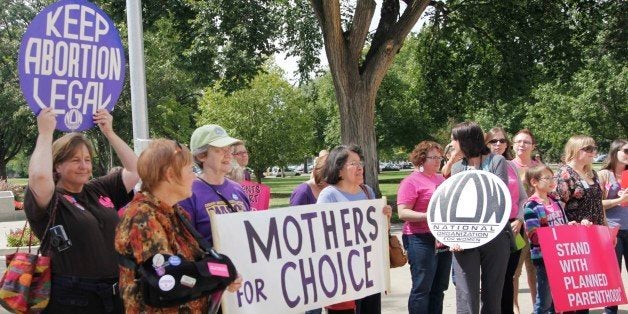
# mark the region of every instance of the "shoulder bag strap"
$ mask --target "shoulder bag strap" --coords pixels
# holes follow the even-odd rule
[[[217,190],[214,186],[210,184],[202,178],[198,177],[199,179],[207,185],[220,197],[223,202],[225,202],[228,207],[232,213],[237,212],[229,201],[218,191]]]
[[[185,227],[194,237],[200,246],[206,253],[211,254],[214,258],[221,259],[221,258],[205,238],[194,228],[186,217],[177,209],[175,209],[176,214]]]
[[[368,199],[372,199],[372,194],[371,196],[370,192],[365,184],[360,184],[360,187],[363,191],[367,197]]]
[[[49,229],[53,226],[55,222],[58,209],[59,195],[54,195],[53,193],[54,203],[49,218],[48,222],[44,230],[44,234],[40,240],[40,246],[38,250],[38,256],[41,252],[42,255],[50,255],[50,244],[48,240]]]

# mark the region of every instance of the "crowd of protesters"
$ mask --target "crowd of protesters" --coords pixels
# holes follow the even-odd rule
[[[402,239],[408,254],[412,284],[408,300],[408,313],[443,313],[443,292],[448,289],[453,267],[457,313],[518,313],[518,277],[525,264],[536,313],[554,313],[552,300],[536,232],[541,227],[565,224],[619,226],[616,249],[619,267],[628,256],[628,194],[622,186],[622,173],[628,168],[628,141],[621,139],[613,142],[603,169],[597,173],[591,166],[598,149],[593,138],[579,135],[570,137],[565,146],[563,162],[555,172],[532,155],[537,143],[529,129],[520,130],[511,139],[503,128],[495,127],[485,133],[476,122],[463,122],[452,128],[451,141],[445,148],[433,141],[420,141],[408,156],[414,170],[399,184],[397,203],[399,218],[404,221]],[[100,313],[205,312],[216,307],[207,295],[175,307],[155,308],[147,305],[137,285],[135,270],[118,264],[119,256],[125,257],[137,266],[150,260],[157,269],[165,255],[170,263],[181,263],[181,259],[193,261],[204,257],[204,243],[212,244],[210,213],[225,214],[252,210],[248,197],[239,182],[250,179],[247,150],[243,141],[229,136],[223,128],[214,124],[201,126],[193,132],[188,146],[166,139],[155,139],[138,158],[130,147],[114,132],[111,114],[99,109],[93,118],[124,166],[102,177],[92,178],[93,149],[90,141],[81,133],[69,133],[54,141],[55,113],[50,109],[43,109],[37,118],[38,138],[29,166],[29,180],[24,206],[28,219],[39,238],[50,228],[61,229],[67,238],[52,248],[52,290],[48,313]],[[508,186],[512,202],[509,222],[494,239],[476,248],[447,247],[435,239],[427,224],[427,206],[436,188],[451,176],[468,170],[481,170],[493,173]],[[296,187],[290,199],[290,205],[342,202],[375,198],[374,189],[364,184],[364,160],[360,148],[353,145],[339,145],[328,152],[324,150],[316,160],[311,179]],[[375,294],[361,299],[326,306],[328,313],[381,313],[381,295]],[[227,289],[232,292],[241,288],[242,278],[236,276]],[[382,211],[390,218],[393,209],[387,205]],[[525,239],[525,246],[519,247],[515,237]],[[606,313],[617,313],[617,307],[607,307]]]

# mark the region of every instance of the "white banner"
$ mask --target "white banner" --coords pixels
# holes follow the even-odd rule
[[[253,212],[245,212],[217,215],[211,217],[214,246],[219,252],[230,257],[243,279],[243,286],[235,293],[225,292],[223,296],[223,313],[282,313],[301,312],[345,301],[357,299],[386,290],[389,278],[388,241],[388,221],[382,211],[385,204],[384,199],[351,202],[300,206]]]

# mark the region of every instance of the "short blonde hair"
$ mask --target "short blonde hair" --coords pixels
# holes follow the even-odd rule
[[[55,172],[56,166],[70,159],[76,153],[77,149],[83,145],[88,149],[90,157],[93,159],[94,157],[94,149],[92,144],[83,133],[73,132],[64,135],[58,139],[53,142],[52,147],[53,171],[53,175],[55,183],[59,180],[59,174]]]
[[[142,181],[142,191],[152,192],[161,182],[165,182],[168,169],[175,169],[174,175],[177,180],[181,180],[182,176],[180,169],[187,165],[192,165],[192,157],[188,148],[173,140],[161,139],[155,139],[149,145],[140,155],[137,166],[138,170],[138,174]]]
[[[575,135],[570,137],[565,146],[564,151],[564,162],[567,163],[573,160],[581,149],[588,146],[596,146],[595,141],[591,137],[583,135]],[[592,166],[589,164],[584,166],[584,171],[588,174],[592,174]]]

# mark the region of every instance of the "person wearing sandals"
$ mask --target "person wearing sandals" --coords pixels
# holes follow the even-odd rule
[[[192,186],[192,196],[178,203],[189,213],[191,222],[195,229],[213,245],[210,218],[210,212],[221,214],[243,211],[251,211],[250,202],[247,194],[238,183],[226,177],[232,168],[232,145],[243,144],[241,140],[230,137],[224,129],[217,125],[211,124],[202,126],[196,129],[191,136],[190,147],[195,162],[201,170]]]
[[[51,255],[52,261],[51,265],[52,273],[50,302],[44,312],[51,313],[123,313],[124,309],[118,291],[118,262],[114,244],[115,229],[119,221],[117,210],[127,204],[133,196],[132,190],[139,180],[136,167],[137,157],[132,149],[113,131],[111,114],[100,108],[93,116],[94,121],[115,151],[124,168],[104,176],[92,179],[92,169],[93,149],[90,141],[82,133],[68,133],[53,142],[53,134],[56,124],[55,112],[50,108],[41,110],[37,118],[38,138],[29,165],[29,180],[25,198],[25,213],[36,235],[40,238],[44,233],[51,214],[55,211],[53,227],[60,241],[54,241]]]

